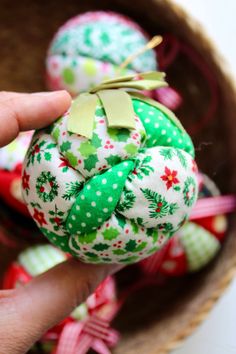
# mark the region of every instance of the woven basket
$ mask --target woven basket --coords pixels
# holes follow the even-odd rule
[[[174,33],[181,41],[188,43],[203,57],[210,67],[218,85],[219,105],[213,120],[193,138],[197,150],[197,161],[201,169],[217,183],[223,193],[236,192],[236,170],[234,160],[236,153],[234,116],[236,111],[236,100],[235,89],[224,61],[196,22],[186,13],[172,2],[165,0],[138,0],[134,1],[120,0],[94,0],[78,1],[48,0],[44,3],[40,1],[23,0],[15,3],[9,10],[9,1],[2,0],[0,15],[0,43],[1,47],[0,90],[26,91],[27,92],[45,90],[44,77],[44,62],[47,46],[57,28],[69,18],[81,12],[100,9],[117,11],[126,14],[141,24],[151,35],[164,32]],[[166,353],[173,348],[201,322],[232,278],[236,265],[236,240],[235,236],[236,222],[231,219],[228,239],[218,259],[206,269],[194,276],[170,281],[163,287],[146,288],[132,296],[123,309],[114,324],[121,332],[122,338],[114,353],[119,354],[143,354]],[[178,115],[186,126],[197,119],[207,107],[209,98],[205,83],[199,76],[198,70],[184,57],[180,55],[168,73],[169,82],[181,88],[185,98],[184,103]],[[8,261],[16,255],[6,247],[0,246],[0,268],[2,273]],[[127,282],[131,272],[126,271],[123,282]]]

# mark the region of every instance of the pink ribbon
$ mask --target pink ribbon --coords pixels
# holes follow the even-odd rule
[[[57,347],[54,354],[85,354],[91,348],[100,354],[111,354],[109,348],[115,346],[119,339],[119,335],[117,331],[111,328],[109,323],[111,318],[104,319],[94,314],[87,319],[83,321],[79,321],[68,323],[65,325],[59,339]],[[113,317],[118,310],[118,306],[115,312],[113,312],[111,317]]]
[[[224,214],[232,212],[236,210],[236,196],[234,195],[228,195],[226,196],[220,196],[214,197],[200,198],[196,203],[195,207],[194,207],[190,216],[190,220],[194,220],[198,219],[217,215]]]
[[[159,102],[167,107],[171,110],[177,110],[181,105],[183,101],[183,100],[181,96],[177,91],[177,90],[172,87],[165,87],[161,88],[157,89],[159,90],[155,90],[155,97]]]

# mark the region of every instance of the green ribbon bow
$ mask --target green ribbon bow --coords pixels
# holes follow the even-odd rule
[[[176,125],[183,129],[183,127],[174,115],[174,114],[155,101],[146,97],[140,93],[133,91],[124,91],[124,89],[139,90],[151,90],[167,86],[165,79],[165,73],[161,72],[148,72],[144,73],[120,77],[104,81],[99,85],[90,90],[89,92],[80,94],[73,102],[68,120],[68,124],[67,128],[69,132],[84,136],[90,140],[92,137],[94,122],[94,117],[98,101],[100,100],[106,113],[108,128],[120,128],[135,129],[135,114],[132,102],[132,97],[135,97],[141,100],[159,108],[163,111],[168,111],[168,116],[174,121]]]

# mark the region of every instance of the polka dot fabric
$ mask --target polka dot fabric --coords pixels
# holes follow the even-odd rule
[[[188,217],[197,195],[196,166],[194,159],[194,150],[190,137],[171,118],[172,113],[160,106],[156,107],[134,97],[132,101],[135,113],[135,129],[108,129],[106,113],[98,100],[96,108],[92,138],[89,139],[67,131],[69,112],[47,129],[36,133],[27,154],[24,165],[24,173],[30,181],[23,189],[24,198],[31,214],[45,236],[64,251],[68,252],[85,262],[98,263],[134,263],[160,249],[163,245],[180,227]]]
[[[146,71],[152,71],[157,69],[155,54],[153,50],[146,52],[135,59],[128,65],[127,69],[120,69],[120,64],[130,55],[135,53],[148,42],[148,37],[139,26],[127,17],[111,12],[95,11],[76,16],[64,24],[59,30],[55,36],[50,46],[46,60],[47,78],[48,85],[50,89],[66,89],[73,95],[86,91],[106,79],[140,72],[145,68]]]

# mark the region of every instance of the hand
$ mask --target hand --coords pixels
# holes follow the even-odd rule
[[[75,259],[71,259],[53,268],[47,272],[35,278],[28,284],[14,290],[0,291],[0,354],[21,354],[26,352],[32,345],[39,338],[51,327],[70,314],[75,307],[85,300],[102,280],[107,276],[115,272],[120,267],[109,265],[92,265],[84,264]],[[19,132],[34,129],[41,128],[48,125],[65,112],[69,108],[71,100],[69,94],[65,90],[52,93],[20,94],[4,92],[0,93],[0,146],[7,144],[17,137]]]

